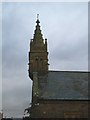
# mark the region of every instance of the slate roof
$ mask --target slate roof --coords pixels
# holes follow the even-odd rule
[[[69,99],[73,100],[71,99],[76,100],[88,100],[88,72],[83,72],[67,71],[49,71],[47,75],[43,77],[39,77],[39,88],[40,98],[45,99],[68,99],[71,100]]]

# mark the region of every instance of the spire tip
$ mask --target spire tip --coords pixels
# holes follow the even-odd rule
[[[37,14],[37,20],[39,20],[39,14]]]

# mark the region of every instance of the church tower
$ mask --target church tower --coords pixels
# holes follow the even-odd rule
[[[31,38],[30,45],[29,60],[29,76],[32,80],[33,78],[33,73],[36,72],[38,73],[38,77],[39,76],[45,75],[48,71],[48,59],[47,44],[47,39],[44,40],[43,37],[42,33],[41,35],[40,24],[39,26],[40,22],[38,16],[40,15],[37,15],[36,28],[34,32],[34,35],[32,40]]]

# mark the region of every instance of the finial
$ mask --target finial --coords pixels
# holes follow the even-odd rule
[[[39,14],[37,14],[37,19],[36,23],[39,24],[40,23],[39,18]]]
[[[37,21],[39,18],[39,14],[37,14]]]

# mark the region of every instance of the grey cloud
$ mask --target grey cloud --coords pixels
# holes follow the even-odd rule
[[[6,78],[3,78],[3,89],[2,93],[3,97],[2,95],[3,99],[3,106],[2,104],[3,110],[5,114],[10,116],[11,115],[14,117],[16,117],[16,113],[18,116],[18,114],[22,115],[24,111],[25,108],[28,107],[29,104],[31,99],[31,92],[32,94],[31,89],[32,84],[31,82],[28,78],[27,80],[27,77],[23,77],[25,76],[23,75],[22,74],[20,78],[20,73],[18,77],[17,75],[16,77],[13,75],[8,78],[4,79]],[[10,77],[15,77],[11,79]]]

